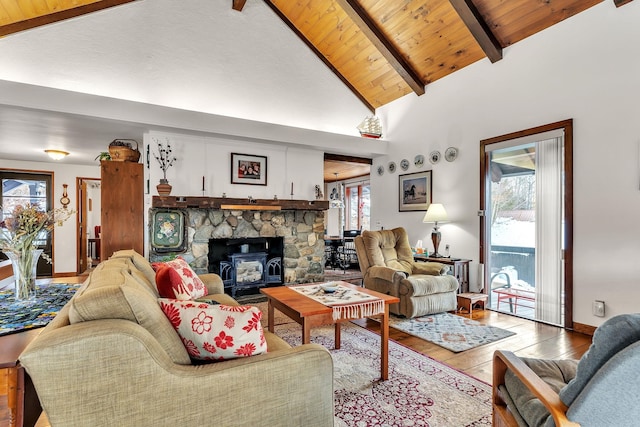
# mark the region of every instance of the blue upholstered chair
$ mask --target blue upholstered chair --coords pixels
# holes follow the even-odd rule
[[[495,351],[493,365],[493,426],[612,426],[621,427],[638,425],[640,418],[640,405],[638,401],[638,374],[640,370],[640,314],[623,314],[609,319],[596,329],[590,348],[580,360],[549,360],[521,358],[509,351]]]

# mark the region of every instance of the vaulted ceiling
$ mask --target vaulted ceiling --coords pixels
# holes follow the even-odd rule
[[[502,59],[503,49],[525,38],[589,8],[603,0],[339,0],[263,0],[353,92],[372,111],[409,93],[421,95],[428,91],[428,84],[484,58],[494,62]],[[135,0],[0,0],[0,36],[9,34],[130,2]],[[229,0],[229,6],[242,13],[246,0]],[[612,0],[619,6],[632,0]]]

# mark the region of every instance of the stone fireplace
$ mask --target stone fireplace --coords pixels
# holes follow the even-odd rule
[[[192,197],[153,197],[150,218],[158,210],[174,209],[185,213],[185,251],[174,253],[183,257],[199,274],[213,272],[224,277],[226,273],[220,270],[220,259],[227,254],[227,262],[233,264],[237,257],[229,256],[237,253],[242,255],[242,245],[246,245],[246,254],[265,253],[263,269],[265,277],[256,282],[275,283],[274,275],[280,275],[279,283],[289,284],[322,281],[324,277],[324,215],[329,203],[324,201],[269,200]],[[256,265],[255,259],[248,263],[243,263],[243,281],[252,282],[262,262],[261,258]],[[156,253],[152,245],[149,256],[152,261],[162,260],[168,253]],[[279,274],[269,267],[269,260],[279,257]],[[227,252],[212,248],[215,241],[224,242]],[[252,269],[249,274],[244,268]],[[277,250],[282,255],[274,255]]]

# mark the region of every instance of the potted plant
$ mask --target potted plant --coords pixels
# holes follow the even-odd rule
[[[111,160],[111,156],[109,152],[103,151],[98,154],[94,160],[105,161],[109,161]]]
[[[163,173],[163,177],[160,181],[156,188],[160,196],[167,196],[171,193],[172,187],[168,182],[166,175],[166,172],[169,167],[171,167],[176,160],[175,156],[173,156],[171,147],[169,142],[167,138],[166,145],[156,140],[157,148],[158,152],[153,154],[156,160],[157,160]]]

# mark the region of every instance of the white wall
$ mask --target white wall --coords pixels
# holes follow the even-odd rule
[[[167,180],[173,186],[171,195],[192,196],[222,197],[223,192],[228,197],[244,198],[250,196],[256,199],[272,199],[275,195],[280,199],[315,200],[315,185],[323,185],[323,152],[311,149],[294,148],[280,145],[261,144],[237,140],[208,137],[197,137],[172,133],[151,132],[144,135],[143,162],[145,159],[148,145],[150,145],[149,169],[145,169],[145,175],[150,179],[150,196],[157,195],[156,186],[162,177],[162,171],[153,154],[158,152],[156,140],[164,144],[169,141],[177,161],[167,171]],[[237,153],[262,156],[267,157],[267,185],[231,184],[231,153]],[[202,191],[202,176],[205,176],[205,192]],[[291,195],[291,183],[295,194]]]
[[[638,216],[640,209],[640,93],[639,89],[640,60],[636,47],[640,41],[640,2],[633,2],[618,9],[608,0],[547,30],[522,41],[513,49],[504,49],[504,59],[494,64],[485,59],[427,86],[425,95],[418,97],[410,95],[380,109],[379,113],[387,125],[390,155],[375,160],[372,170],[372,229],[379,220],[385,228],[403,226],[407,228],[411,243],[420,238],[429,243],[431,225],[420,223],[424,212],[408,213],[397,211],[398,173],[379,176],[375,172],[378,165],[407,158],[412,162],[409,172],[433,169],[433,202],[444,203],[452,222],[442,225],[442,247],[449,242],[453,256],[479,260],[479,140],[571,118],[574,118],[574,322],[597,326],[605,319],[591,315],[591,301],[598,299],[606,301],[606,318],[622,313],[639,311],[640,246]],[[434,166],[427,161],[421,170],[412,165],[415,154],[427,155],[433,150],[443,151],[450,146],[459,148],[459,158],[453,163],[442,160]],[[477,267],[471,266],[471,285],[477,282]]]
[[[53,173],[53,194],[54,208],[63,208],[59,201],[62,196],[63,189],[62,184],[68,184],[68,196],[71,200],[68,208],[77,210],[77,198],[76,177],[100,178],[100,169],[98,161],[95,166],[84,166],[69,164],[69,157],[64,160],[49,163],[39,162],[31,162],[0,160],[0,169],[12,169]],[[77,222],[77,215],[73,215],[60,226],[55,225],[54,234],[54,244],[53,251],[54,263],[53,274],[74,274],[76,270],[77,232],[76,228]],[[8,143],[0,139],[0,144]]]

